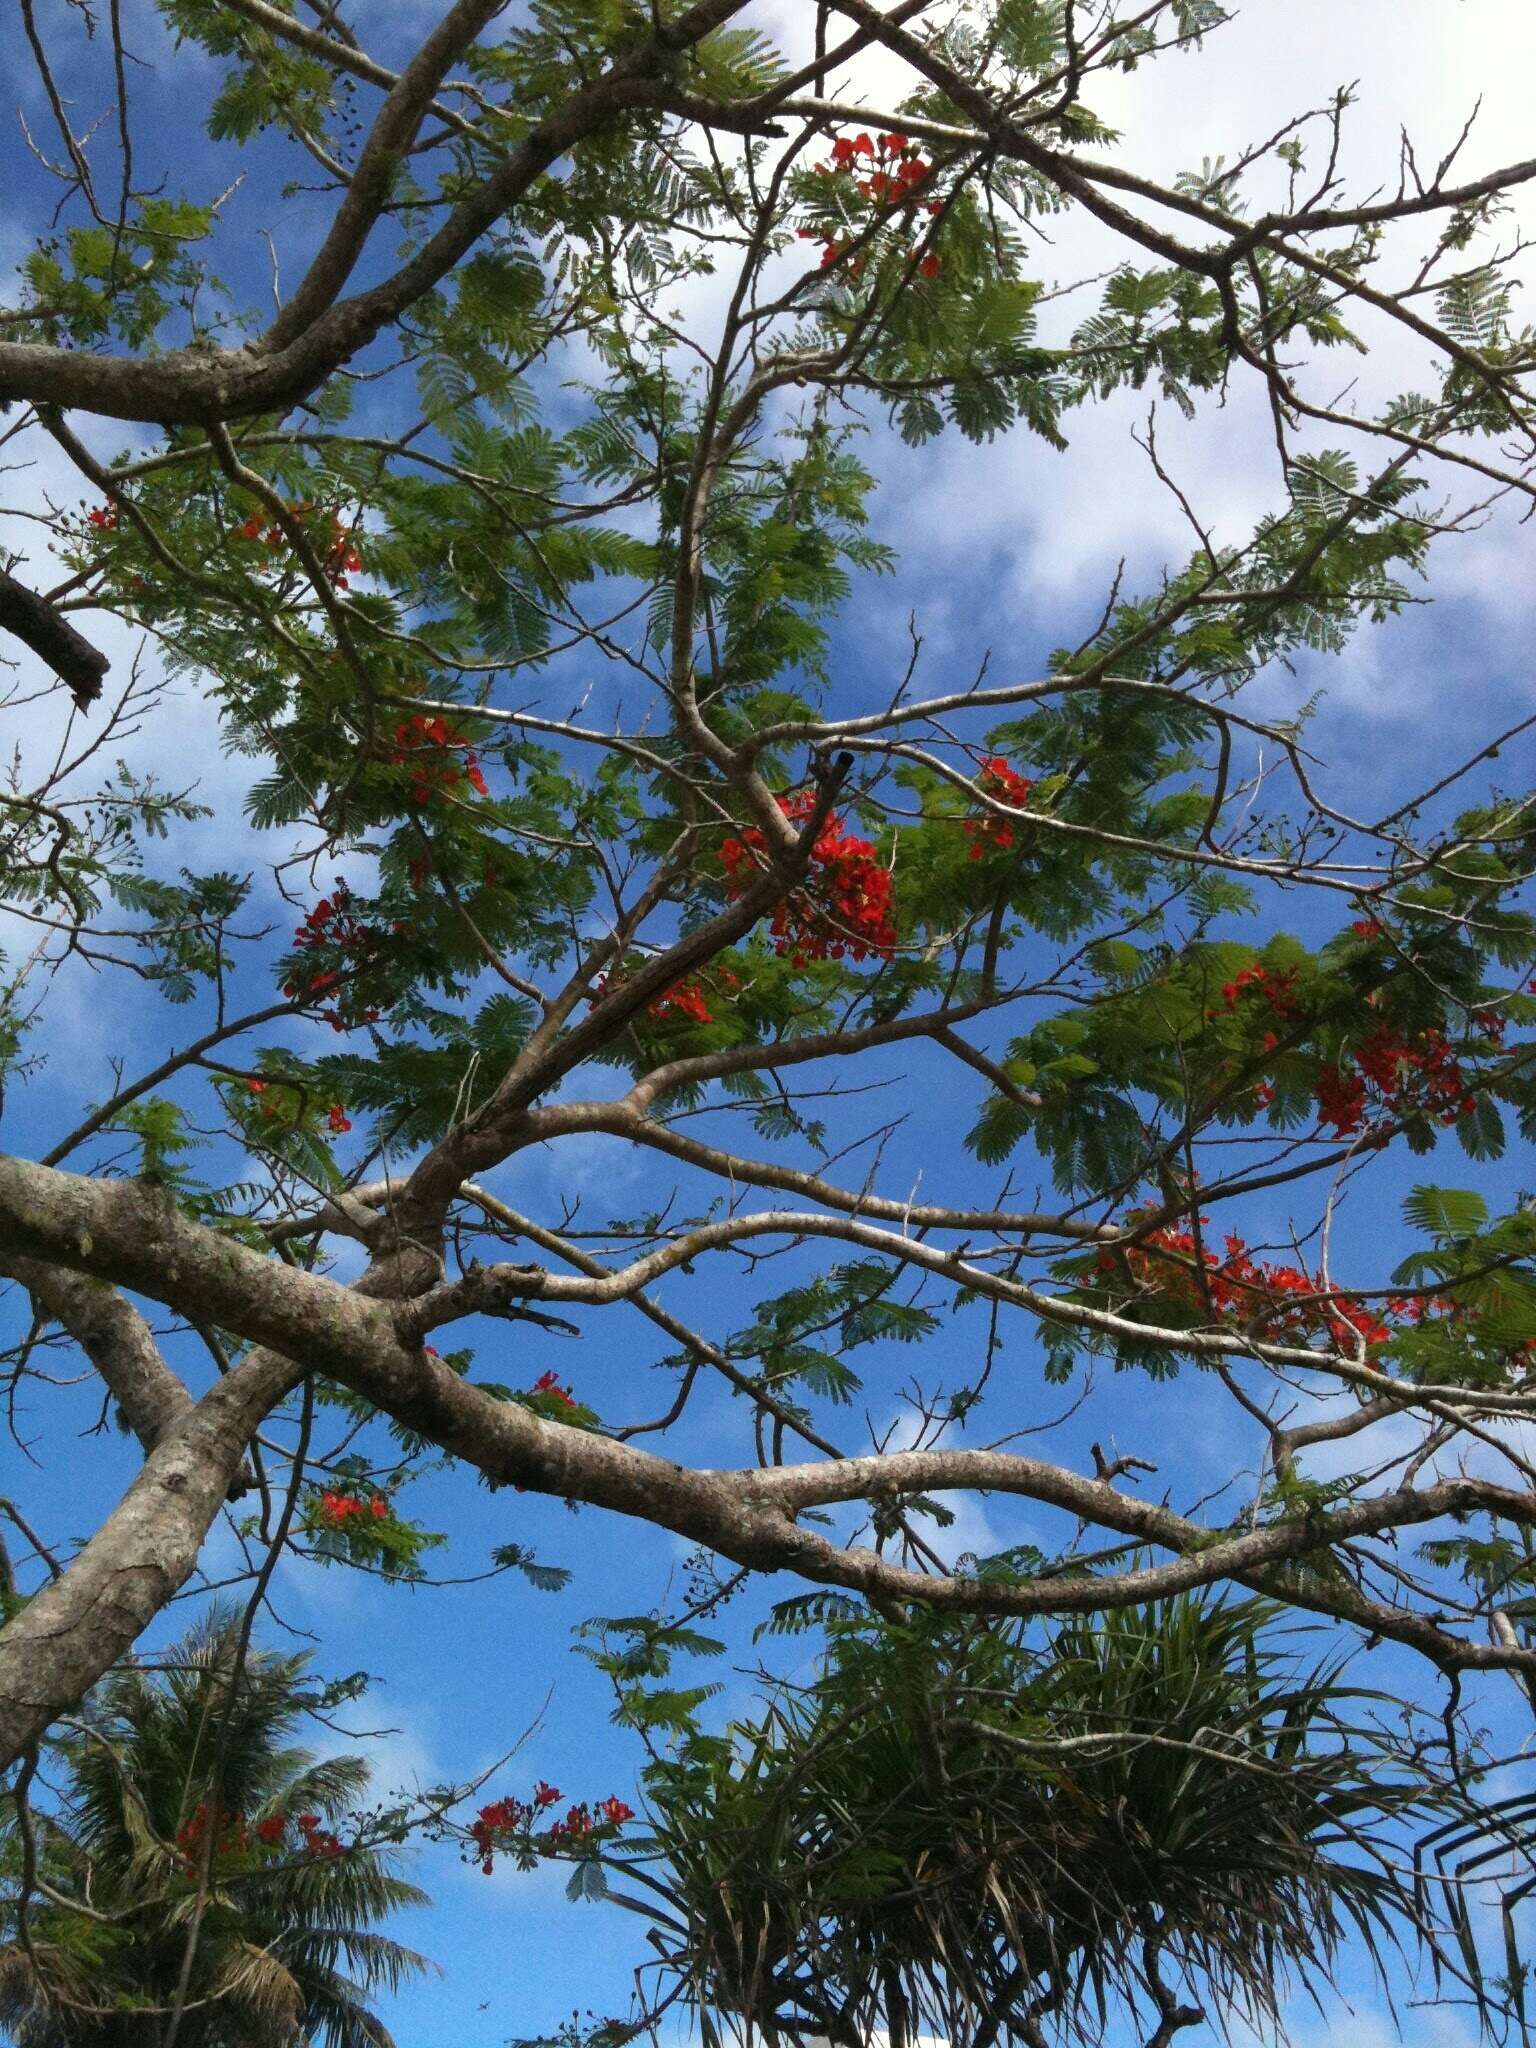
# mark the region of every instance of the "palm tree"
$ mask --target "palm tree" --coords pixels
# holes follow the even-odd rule
[[[1302,1671],[1266,1603],[1190,1596],[1059,1625],[1046,1641],[1025,1625],[923,1614],[829,1622],[828,1655],[811,1685],[779,1688],[730,1738],[697,1737],[646,1772],[651,1837],[602,1854],[631,1884],[612,1895],[651,1917],[663,1978],[696,2009],[708,2048],[729,2032],[779,2041],[866,2042],[879,2031],[897,2048],[926,2031],[962,2048],[1098,2039],[1113,2008],[1142,2013],[1153,2048],[1203,2019],[1276,2023],[1289,1980],[1312,1992],[1328,1981],[1342,1936],[1353,1930],[1383,1972],[1401,1949],[1427,1948],[1438,1967],[1447,1961],[1410,1863],[1414,1835],[1468,1805],[1451,1772],[1438,1784],[1425,1746],[1396,1748],[1334,1666]]]
[[[0,2018],[20,2048],[160,2048],[173,2031],[177,2048],[292,2048],[314,2040],[332,2048],[392,2048],[391,2036],[369,2005],[369,1995],[432,1966],[373,1928],[389,1912],[427,1899],[399,1876],[391,1850],[344,1840],[371,1773],[360,1756],[318,1758],[290,1741],[305,1704],[305,1656],[252,1653],[238,1660],[240,1630],[229,1612],[216,1612],[152,1671],[132,1664],[107,1679],[50,1754],[63,1766],[59,1810],[32,1818],[30,1851],[39,1881],[20,1915],[13,1893],[0,1941]],[[14,1819],[3,1842],[8,1876],[19,1878],[29,1847]],[[197,1935],[184,1991],[177,1996],[193,1927]]]

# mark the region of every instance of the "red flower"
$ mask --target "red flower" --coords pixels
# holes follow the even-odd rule
[[[526,1805],[514,1798],[508,1797],[484,1806],[467,1830],[482,1874],[491,1875],[494,1865],[493,1851],[498,1836],[522,1830],[533,1817],[535,1806]],[[541,1793],[550,1789],[541,1785],[538,1789]]]
[[[1018,774],[1003,756],[983,757],[977,777],[977,788],[985,795],[1021,811],[1025,807],[1033,787],[1031,780]],[[969,859],[978,861],[991,849],[1010,851],[1016,842],[1012,820],[990,812],[982,818],[963,820],[962,829],[969,843]],[[920,264],[919,269],[925,277],[935,274],[938,261],[934,258],[934,272]]]
[[[541,1375],[530,1391],[534,1394],[548,1395],[564,1406],[573,1408],[577,1406],[572,1390],[561,1386],[554,1371],[550,1370]]]
[[[344,1106],[338,1103],[334,1103],[329,1107],[328,1118],[329,1129],[334,1133],[345,1133],[352,1129],[351,1120],[346,1116]]]
[[[489,793],[483,772],[466,736],[449,726],[441,716],[418,713],[395,727],[395,747],[388,758],[390,766],[408,766],[412,774],[412,800],[419,805],[428,802],[435,793],[451,793],[460,781],[465,779],[482,798]],[[460,750],[465,754],[462,766],[451,756]]]
[[[1338,1297],[1297,1266],[1273,1265],[1252,1255],[1240,1236],[1227,1235],[1220,1255],[1192,1229],[1159,1228],[1114,1253],[1103,1249],[1093,1258],[1093,1273],[1117,1277],[1093,1281],[1112,1301],[1130,1283],[1143,1298],[1153,1297],[1154,1316],[1162,1303],[1173,1305],[1200,1324],[1228,1319],[1267,1338],[1324,1339],[1335,1348],[1354,1353],[1388,1343],[1401,1325],[1417,1326],[1432,1318],[1466,1326],[1476,1319],[1466,1306],[1442,1296],[1389,1297],[1379,1305]],[[1530,1345],[1521,1343],[1504,1351],[1510,1362],[1524,1366]]]
[[[809,877],[775,908],[769,925],[776,951],[799,967],[811,960],[892,958],[896,946],[891,871],[877,860],[872,843],[845,832],[839,814],[829,814],[813,847]],[[766,836],[754,826],[725,840],[719,851],[731,900],[744,895],[766,862]],[[780,808],[790,820],[805,820],[816,805],[813,791],[778,799]]]
[[[281,1841],[286,1831],[287,1821],[283,1813],[279,1812],[265,1818],[256,1824],[254,1831],[257,1839],[268,1845]]]
[[[341,1528],[350,1520],[365,1513],[365,1505],[362,1500],[354,1496],[332,1490],[322,1492],[318,1510],[318,1519],[330,1528]]]
[[[681,1014],[700,1024],[707,1024],[713,1021],[713,1015],[708,1006],[701,982],[696,977],[676,982],[647,1006],[647,1014],[654,1018],[662,1018],[672,1011]]]
[[[1250,989],[1260,997],[1272,1015],[1283,1019],[1294,1015],[1297,1008],[1294,989],[1297,974],[1294,969],[1273,973],[1256,962],[1239,971],[1233,979],[1223,984],[1221,993],[1224,1007],[1229,1011],[1234,1010]]]
[[[609,1824],[619,1827],[634,1817],[633,1809],[616,1797],[611,1796],[599,1803],[598,1810]]]
[[[310,1813],[298,1816],[297,1824],[303,1838],[303,1853],[310,1857],[335,1857],[345,1853],[344,1846],[334,1834],[323,1827],[317,1815]]]
[[[337,882],[333,899],[323,897],[307,914],[294,933],[295,948],[303,953],[324,949],[341,958],[337,967],[305,966],[284,984],[284,993],[306,1004],[342,982],[344,969],[348,979],[378,964],[391,949],[393,935],[355,915],[349,890],[343,882]],[[347,994],[335,1008],[318,1011],[338,1032],[360,1023],[376,1021],[382,1012],[376,1004],[361,1007],[355,995]]]
[[[1362,1128],[1368,1103],[1373,1100],[1387,1116],[1432,1115],[1443,1125],[1454,1124],[1474,1101],[1468,1093],[1464,1073],[1442,1029],[1430,1026],[1407,1038],[1389,1024],[1382,1024],[1355,1049],[1351,1063],[1322,1071],[1315,1089],[1321,1122],[1333,1125],[1335,1135],[1348,1136]]]

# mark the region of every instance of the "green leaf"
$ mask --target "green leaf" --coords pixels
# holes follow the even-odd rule
[[[1487,1202],[1474,1191],[1442,1188],[1430,1184],[1415,1187],[1403,1204],[1404,1219],[1410,1226],[1443,1239],[1452,1239],[1473,1236],[1486,1226],[1488,1218]]]
[[[606,1898],[608,1891],[606,1876],[601,1864],[596,1858],[585,1858],[575,1864],[565,1888],[565,1895],[568,1901],[594,1901]]]

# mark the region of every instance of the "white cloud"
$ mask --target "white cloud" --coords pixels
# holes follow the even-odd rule
[[[1406,117],[1421,165],[1432,171],[1480,99],[1479,115],[1459,168],[1466,178],[1528,154],[1528,81],[1536,55],[1536,11],[1501,0],[1470,0],[1451,18],[1440,0],[1364,0],[1344,9],[1329,0],[1297,0],[1285,6],[1247,6],[1194,57],[1174,55],[1096,80],[1089,99],[1123,134],[1106,155],[1164,181],[1212,156],[1233,159],[1303,107],[1326,105],[1335,87],[1360,80],[1358,103],[1346,113],[1339,167],[1351,199],[1392,191],[1399,176],[1400,122]],[[1155,394],[1150,386],[1066,417],[1071,451],[1063,458],[1022,430],[979,450],[950,437],[912,452],[882,443],[877,463],[886,485],[876,517],[926,584],[920,623],[934,658],[972,658],[981,627],[1002,651],[1015,633],[1051,642],[1074,605],[1098,604],[1123,559],[1129,588],[1191,552],[1195,539],[1174,499],[1131,440]],[[1237,368],[1219,407],[1207,399],[1192,424],[1166,402],[1158,403],[1159,454],[1217,539],[1238,541],[1281,495],[1268,401],[1253,373]],[[1507,646],[1534,602],[1524,564],[1528,538],[1508,515],[1495,518],[1483,534],[1438,549],[1435,580],[1443,593],[1488,610]],[[1311,392],[1348,412],[1424,379],[1427,351],[1394,323],[1364,314],[1370,359],[1341,350],[1311,375]],[[1153,264],[1077,211],[1051,219],[1039,272],[1053,286],[1125,261]],[[1417,715],[1434,678],[1392,675],[1393,688],[1380,687],[1390,655],[1370,649],[1363,635],[1328,680],[1352,705],[1396,719]],[[994,606],[982,622],[944,600],[952,569],[992,565]],[[1392,244],[1400,270],[1429,250],[1432,232],[1410,224]],[[1063,336],[1091,304],[1092,293],[1046,311],[1052,335]],[[1147,204],[1147,217],[1199,244],[1207,231]],[[854,87],[871,91],[891,76],[886,59],[860,70]],[[768,9],[777,25],[804,27],[809,10]],[[1316,428],[1301,445],[1339,444],[1345,430]],[[1532,201],[1521,192],[1514,220],[1532,228]],[[1388,452],[1360,444],[1363,469]]]

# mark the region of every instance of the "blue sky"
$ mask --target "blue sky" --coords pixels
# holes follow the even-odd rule
[[[515,1577],[415,1591],[294,1562],[279,1569],[266,1640],[318,1639],[328,1675],[366,1668],[379,1682],[354,1716],[384,1793],[475,1775],[520,1743],[485,1797],[547,1778],[572,1797],[632,1793],[639,1749],[610,1725],[607,1686],[572,1649],[572,1627],[592,1614],[642,1612],[679,1597],[684,1546],[592,1512],[486,1490],[446,1472],[418,1485],[412,1515],[451,1538],[433,1568],[449,1576],[482,1570],[493,1544],[515,1539],[574,1573],[566,1593],[542,1594]],[[995,676],[1038,672],[1045,653],[1087,628],[1122,557],[1133,582],[1188,546],[1176,513],[1127,436],[1146,411],[1142,398],[1074,419],[1068,456],[1019,435],[980,451],[954,441],[913,452],[877,430],[864,453],[881,478],[875,529],[901,552],[899,577],[860,584],[837,629],[832,658],[837,706],[853,712],[883,698],[905,657],[909,614],[924,637],[923,681],[950,688],[990,654]],[[1479,167],[1520,155],[1536,30],[1517,0],[1357,0],[1352,9],[1257,0],[1193,69],[1175,62],[1113,85],[1105,110],[1157,172],[1236,149],[1346,78],[1363,81],[1351,148],[1384,179],[1395,177],[1395,123],[1406,106],[1433,158],[1481,91],[1487,99],[1471,161]],[[1360,634],[1343,661],[1261,681],[1254,704],[1272,714],[1327,686],[1313,736],[1339,790],[1364,813],[1418,781],[1464,726],[1490,727],[1531,707],[1529,534],[1499,512],[1484,532],[1439,552],[1436,607]],[[485,1877],[429,1847],[413,1869],[436,1903],[397,1931],[440,1960],[444,1974],[386,2004],[401,2048],[482,2048],[554,2027],[571,2009],[622,2012],[640,1951],[633,1924],[614,1909],[565,1903],[559,1869]],[[188,1021],[78,967],[58,977],[48,1012],[47,1062],[6,1104],[5,1142],[24,1154],[43,1149],[110,1085],[114,1055],[138,1069],[186,1035]],[[44,1463],[9,1453],[6,1485],[58,1547],[88,1533],[133,1472],[135,1453],[111,1428],[92,1434],[99,1403],[90,1385],[34,1393],[17,1418],[20,1435],[47,1430]],[[477,1372],[522,1385],[552,1367],[604,1415],[659,1413],[672,1389],[644,1323],[610,1311],[577,1340],[476,1329]],[[239,815],[247,765],[220,755],[213,718],[182,679],[127,751],[198,787],[217,815],[173,839],[165,860],[243,866],[273,855]],[[1118,1381],[1109,1410],[1114,1443],[1160,1463],[1155,1486],[1188,1500],[1231,1471],[1225,1409],[1189,1374],[1173,1386]],[[588,1220],[638,1213],[667,1197],[675,1178],[608,1139],[522,1157],[491,1182],[513,1206],[548,1215],[576,1195]],[[1259,406],[1236,391],[1224,412],[1190,427],[1159,420],[1165,455],[1206,511],[1235,528],[1273,498],[1274,476]],[[835,1113],[847,1137],[888,1123],[881,1185],[905,1189],[973,1116],[978,1097],[895,1053],[881,1063],[879,1092]],[[297,275],[326,205],[300,196],[264,220],[258,176],[230,200],[225,260],[241,283],[262,276],[270,228],[286,279]],[[897,1423],[913,1372],[931,1384],[982,1331],[977,1316],[950,1321],[929,1354],[865,1353],[866,1397],[837,1423],[849,1444]],[[143,137],[194,190],[213,172],[182,108],[204,60],[161,52],[143,83]],[[1334,1264],[1377,1272],[1396,1255],[1396,1201],[1422,1170],[1405,1166],[1341,1212]],[[45,206],[45,186],[13,126],[0,139],[0,258],[14,261]],[[1018,1330],[1005,1348],[1005,1383],[975,1440],[1064,1406],[1060,1390],[1041,1386],[1031,1337]],[[791,1583],[754,1586],[723,1616],[722,1716],[751,1702],[752,1627]],[[1047,1514],[996,1501],[960,1504],[950,1552],[1065,1536]],[[759,1286],[726,1269],[708,1293],[661,1290],[718,1332],[740,1322],[749,1300],[807,1266],[798,1256],[779,1261]],[[673,1448],[695,1462],[737,1463],[745,1453],[738,1407],[724,1399],[690,1412]],[[50,455],[0,484],[7,510],[38,490],[80,495]],[[1093,238],[1066,224],[1042,264],[1053,276],[1095,267]],[[1427,2048],[1461,2048],[1463,2021],[1444,2010],[1413,2015],[1403,2035]],[[1060,1457],[1083,1465],[1107,1422],[1099,1405],[1052,1440]],[[1510,1745],[1524,1738],[1519,1702],[1508,1683],[1488,1686],[1483,1710]],[[1354,1972],[1356,2048],[1398,2038]],[[378,47],[403,46],[432,10],[418,3],[390,9]],[[1336,2037],[1342,2007],[1296,2018],[1305,2048]],[[1496,1200],[1533,1180],[1515,1155],[1481,1182]],[[547,702],[565,705],[588,678],[578,662],[547,677]],[[237,1560],[233,1536],[211,1538],[204,1570],[215,1581]],[[1415,1681],[1393,1652],[1367,1660],[1371,1682]],[[717,284],[690,292],[685,311],[705,327],[718,310]],[[1279,1205],[1250,1217],[1249,1236],[1285,1235]],[[53,733],[38,711],[17,738],[40,753]],[[795,36],[804,22],[791,1],[761,13]],[[1294,902],[1297,929],[1331,928],[1316,906]],[[203,1362],[178,1339],[172,1353],[199,1385]],[[154,1633],[162,1641],[192,1614],[193,1596]],[[143,7],[127,7],[130,34],[152,35]],[[808,1669],[804,1646],[777,1657],[780,1670]],[[16,547],[32,538],[14,517],[0,531]],[[49,0],[41,19],[68,25],[64,0]],[[106,628],[116,659],[132,651],[120,628]],[[93,442],[105,451],[131,439],[110,428]]]

